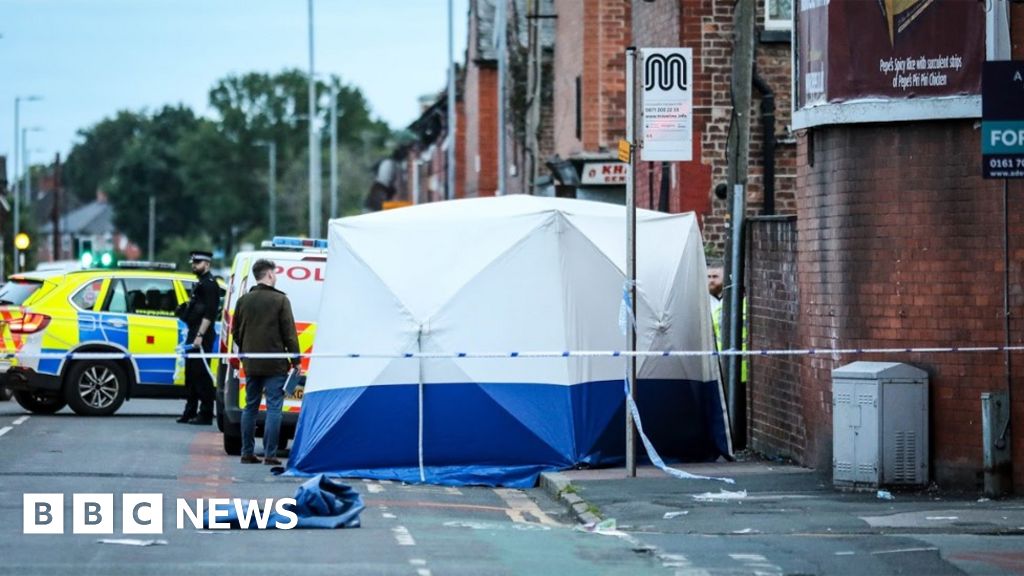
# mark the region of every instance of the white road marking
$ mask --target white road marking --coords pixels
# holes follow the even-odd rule
[[[887,554],[896,553],[904,553],[923,552],[936,551],[939,549],[935,547],[920,547],[916,548],[908,548],[900,549],[884,550],[874,551],[870,553],[873,555]]]
[[[728,554],[732,559],[744,563],[745,567],[752,569],[755,576],[777,576],[783,573],[782,567],[769,563],[765,556],[758,554]]]
[[[454,487],[446,487],[444,491],[448,494],[461,496],[463,494],[462,493],[458,488]]]
[[[12,427],[8,426],[4,426],[6,427],[0,428],[0,437],[1,437],[12,429]]]
[[[414,539],[408,529],[403,526],[398,526],[392,529],[392,531],[398,544],[402,546],[415,546],[416,544]]]
[[[19,425],[23,423],[31,417],[27,415],[18,418],[11,423],[14,425]]]
[[[377,484],[367,484],[367,491],[373,494],[376,494],[384,492],[384,486]]]
[[[389,485],[393,483],[391,480],[379,480],[380,484],[382,484]]]
[[[853,551],[840,551],[835,553],[836,556],[851,556],[857,554]]]
[[[743,562],[763,562],[767,560],[763,555],[755,554],[728,554],[732,559]]]
[[[386,519],[396,519],[397,517],[396,515],[391,513],[385,512],[386,513],[382,513],[382,517]]]
[[[513,522],[522,523],[538,523],[548,526],[559,526],[559,524],[542,511],[537,504],[533,501],[523,492],[519,490],[509,489],[494,489],[494,491],[508,506],[505,512]],[[528,520],[527,515],[531,516],[536,520]]]
[[[410,558],[409,563],[414,566],[426,566],[427,562],[426,560],[422,559],[411,559]]]
[[[430,570],[425,568],[419,568],[421,569],[417,569],[417,572],[418,576],[432,576],[432,574]]]

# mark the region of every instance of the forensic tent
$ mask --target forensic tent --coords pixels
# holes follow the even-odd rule
[[[626,207],[578,200],[515,195],[435,203],[331,220],[327,268],[314,351],[289,464],[290,475],[322,474],[454,485],[532,486],[541,471],[623,463],[625,452],[625,357],[574,355],[575,351],[619,351],[629,349],[620,324],[626,265]],[[703,245],[694,215],[637,211],[637,350],[713,350]],[[705,462],[730,453],[726,410],[713,356],[642,357],[638,362],[637,402],[644,430],[664,459]],[[546,357],[528,357],[527,352],[551,352]],[[406,357],[422,351],[435,357]]]

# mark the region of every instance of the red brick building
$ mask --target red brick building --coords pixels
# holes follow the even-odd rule
[[[494,0],[470,0],[466,70],[464,78],[466,164],[463,174],[466,197],[494,196],[498,187],[498,99],[497,56],[494,49],[493,40],[496,5]]]
[[[912,16],[881,13],[901,25],[885,29],[876,3],[810,3],[797,17],[808,24],[798,36],[802,74],[797,80],[797,218],[752,223],[747,289],[751,299],[751,340],[754,348],[897,348],[996,346],[1024,343],[1024,322],[1021,318],[1024,242],[1020,181],[1009,181],[1009,205],[1002,206],[1003,181],[982,179],[980,71],[984,59],[1024,59],[1024,6],[998,2],[988,11],[983,3],[934,3]],[[1017,490],[1024,488],[1024,401],[1022,355],[1014,353],[1009,379],[1001,352],[829,355],[753,358],[751,370],[752,445],[762,452],[789,457],[826,471],[832,467],[833,417],[831,370],[856,360],[906,362],[927,371],[929,380],[930,477],[942,487],[979,488],[983,479],[981,393],[1013,391],[1009,446],[1015,462],[1013,482]],[[1003,209],[1009,214],[1009,331],[1004,322]],[[815,30],[827,31],[827,39],[810,33]],[[857,39],[846,37],[847,30],[857,30]],[[998,41],[1009,29],[1009,43]]]

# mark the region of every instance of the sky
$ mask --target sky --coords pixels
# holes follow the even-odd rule
[[[182,103],[208,116],[207,94],[218,78],[255,71],[273,73],[288,68],[309,69],[308,0],[0,0],[0,152],[12,164],[15,141],[14,112],[16,96],[40,95],[42,101],[20,103],[20,126],[42,128],[28,133],[28,148],[32,161],[66,156],[78,138],[77,132],[123,110],[156,109],[164,105]],[[335,74],[362,90],[376,116],[398,129],[419,116],[418,96],[444,89],[447,71],[447,0],[314,0],[314,56],[316,73]],[[468,0],[454,0],[455,60],[464,62]]]

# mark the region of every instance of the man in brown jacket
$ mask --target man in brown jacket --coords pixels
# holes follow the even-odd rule
[[[266,392],[267,406],[263,440],[265,465],[281,465],[276,456],[284,398],[284,386],[289,370],[300,365],[298,340],[290,302],[284,293],[276,289],[276,264],[268,259],[259,259],[252,265],[252,274],[258,283],[237,301],[231,328],[234,341],[243,355],[253,353],[289,353],[295,356],[275,358],[242,358],[246,379],[246,404],[241,418],[242,440],[241,463],[260,463],[255,454],[255,427],[262,394]]]

